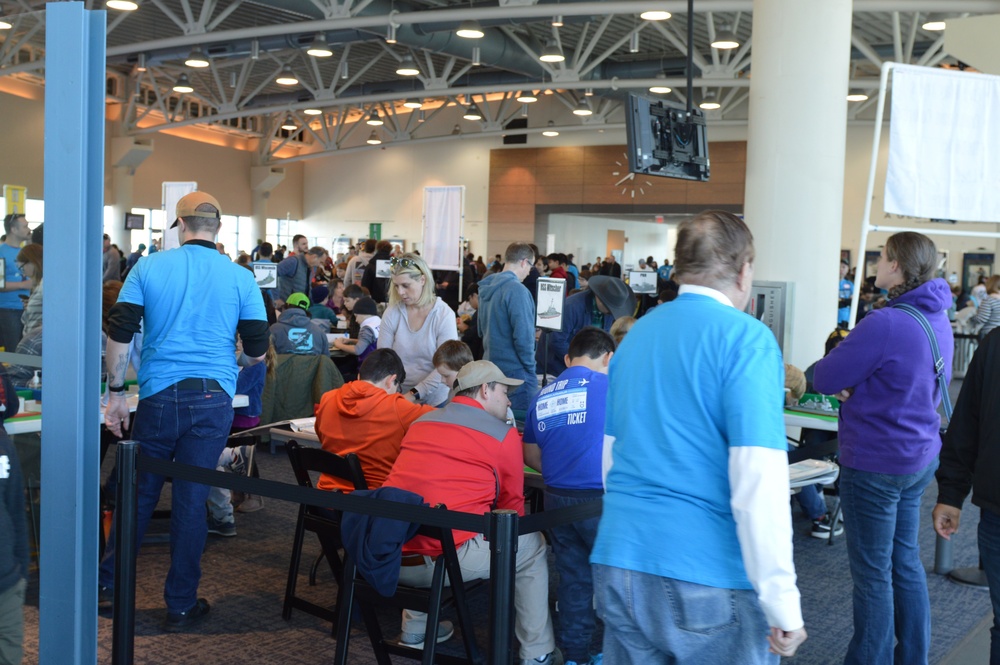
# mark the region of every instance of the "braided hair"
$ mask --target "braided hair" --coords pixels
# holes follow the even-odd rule
[[[885,245],[885,253],[888,260],[897,262],[904,278],[904,282],[889,289],[888,300],[893,300],[905,293],[933,279],[937,261],[937,251],[934,242],[928,237],[922,234],[914,232],[901,232],[890,236]]]

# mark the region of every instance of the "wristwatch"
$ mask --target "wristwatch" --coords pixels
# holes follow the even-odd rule
[[[422,398],[418,390],[414,387],[415,388],[411,388],[409,392],[413,395],[416,401],[418,401]]]
[[[118,386],[114,386],[108,385],[107,390],[113,393],[119,393],[123,392],[127,389],[123,383],[122,385]]]

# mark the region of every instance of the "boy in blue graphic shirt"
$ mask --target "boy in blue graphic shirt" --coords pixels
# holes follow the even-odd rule
[[[604,435],[605,407],[608,385],[608,366],[616,347],[610,334],[596,327],[584,327],[571,341],[565,360],[567,368],[556,381],[542,389],[530,405],[523,437],[525,463],[542,473],[545,483],[545,505],[549,508],[571,506],[600,498],[603,494],[601,461]],[[590,656],[590,644],[595,624],[592,578],[589,560],[600,517],[554,527],[551,532],[559,581],[557,592],[559,601],[559,633],[567,665],[597,664],[601,662],[601,655]]]
[[[838,291],[838,325],[845,327],[849,327],[849,320],[851,300],[855,284],[846,278],[850,266],[846,260],[841,260],[840,267],[840,275]]]

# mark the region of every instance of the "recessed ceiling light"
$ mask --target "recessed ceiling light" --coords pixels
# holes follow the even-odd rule
[[[208,68],[210,64],[199,47],[195,47],[191,52],[185,62],[186,66],[194,68]]]
[[[285,64],[275,81],[276,83],[287,86],[296,85],[300,82],[299,81],[292,71],[289,65]]]
[[[655,10],[650,10],[641,13],[640,16],[643,20],[652,21],[661,21],[670,19],[672,15],[669,11]]]
[[[106,4],[106,8],[122,11],[134,11],[138,8],[138,4],[130,0],[108,0]],[[8,25],[6,29],[12,27]]]
[[[306,52],[309,55],[315,57],[329,57],[333,55],[332,51],[329,47],[323,33],[318,33],[313,40]]]
[[[480,23],[476,20],[467,20],[461,22],[456,32],[457,36],[468,39],[479,39],[484,37],[484,32]]]

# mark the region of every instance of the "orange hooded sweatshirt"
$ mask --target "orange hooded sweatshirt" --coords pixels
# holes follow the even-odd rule
[[[381,388],[362,380],[357,380],[324,394],[316,411],[315,429],[324,450],[340,455],[354,453],[358,456],[369,488],[374,489],[382,486],[399,453],[401,440],[409,427],[420,416],[434,410],[433,406],[411,404],[401,393],[390,394]],[[318,489],[350,491],[354,489],[351,484],[323,474],[318,483]]]

